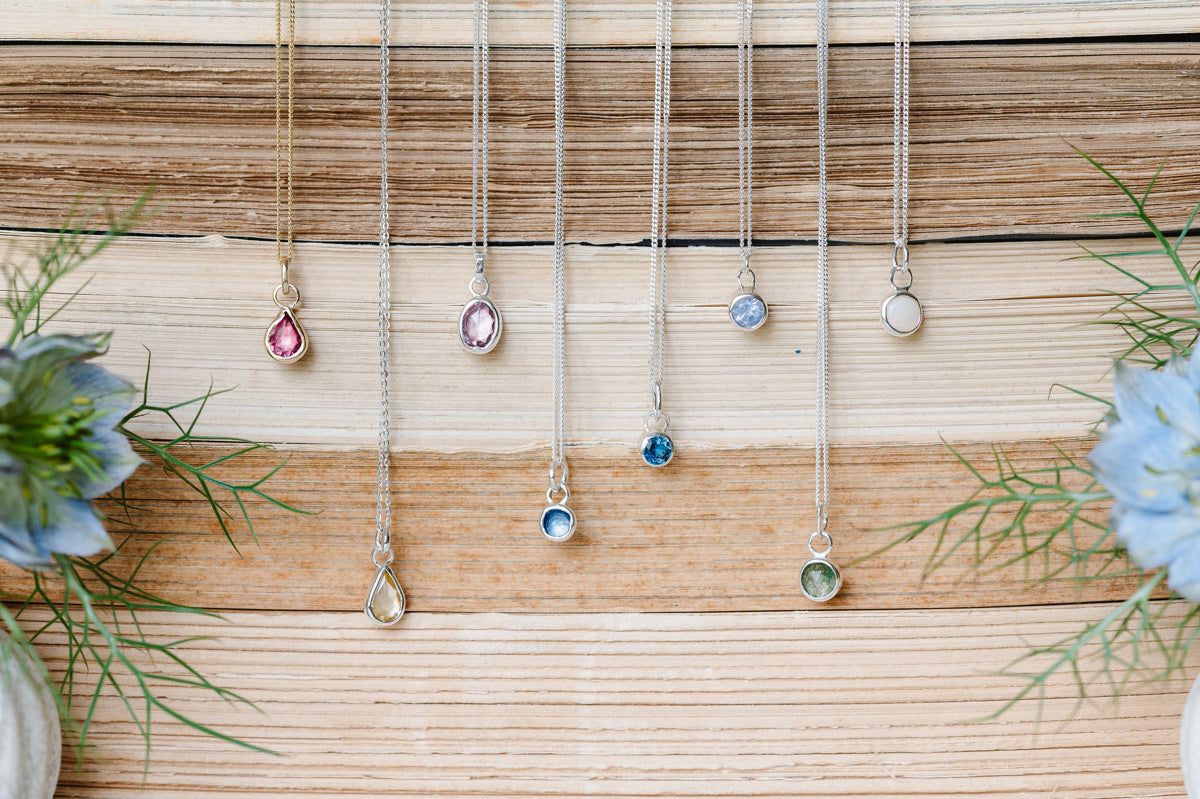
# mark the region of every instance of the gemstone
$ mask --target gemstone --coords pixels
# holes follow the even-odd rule
[[[558,504],[546,507],[541,517],[541,528],[544,535],[549,539],[556,542],[566,541],[573,536],[575,525],[575,517],[572,511],[564,505]]]
[[[500,330],[500,314],[491,302],[482,298],[477,298],[470,301],[464,308],[460,318],[460,337],[465,347],[472,352],[485,353],[492,349],[498,341]]]
[[[885,328],[894,335],[903,336],[912,334],[920,327],[923,315],[921,305],[915,296],[907,292],[900,291],[886,299],[882,307],[882,317]]]
[[[740,294],[729,304],[729,316],[732,322],[738,327],[745,330],[756,330],[766,321],[767,309],[765,302],[758,296],[754,294]]]
[[[277,360],[284,361],[296,360],[304,354],[307,348],[306,338],[303,329],[298,320],[290,309],[283,308],[268,329],[265,338],[265,343],[269,354]]]
[[[802,568],[800,575],[800,586],[807,597],[815,601],[822,602],[832,598],[840,590],[841,578],[838,569],[830,562],[821,558],[815,558],[808,561]]]
[[[368,598],[366,607],[368,616],[377,623],[383,625],[390,625],[398,622],[405,612],[405,596],[397,580],[389,567],[384,566],[379,569]]]
[[[653,433],[644,438],[641,445],[641,455],[645,463],[653,467],[661,467],[667,465],[672,459],[674,452],[673,442],[669,436],[664,433]]]

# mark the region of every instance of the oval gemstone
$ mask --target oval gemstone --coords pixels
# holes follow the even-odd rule
[[[499,330],[499,323],[498,312],[490,302],[477,298],[468,303],[462,314],[460,332],[463,343],[468,349],[476,351],[485,351],[491,348],[496,342]]]
[[[754,330],[764,323],[767,311],[765,303],[761,298],[753,294],[741,294],[732,301],[729,307],[729,315],[732,322],[738,327],[745,330]]]
[[[563,505],[551,505],[544,510],[541,519],[541,528],[544,535],[549,539],[556,542],[566,541],[573,535],[575,526],[575,518],[573,512]]]
[[[890,332],[896,335],[909,335],[915,332],[920,326],[922,322],[922,308],[916,297],[906,292],[899,292],[888,298],[884,303],[882,312],[885,325]]]
[[[800,576],[800,583],[803,591],[808,598],[819,602],[831,599],[838,591],[840,587],[840,575],[836,567],[831,563],[822,559],[814,559],[807,562],[802,568]]]
[[[653,467],[661,467],[666,465],[671,461],[674,451],[672,439],[664,433],[655,433],[645,437],[642,442],[641,449],[641,455],[645,463]]]

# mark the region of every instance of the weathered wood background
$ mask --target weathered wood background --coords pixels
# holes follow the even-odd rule
[[[371,576],[375,422],[376,4],[370,0],[299,2],[297,273],[314,350],[302,366],[276,366],[260,349],[277,267],[273,265],[273,14],[268,0],[0,0],[0,236],[13,248],[31,247],[82,197],[127,199],[156,186],[157,214],[95,263],[93,280],[60,322],[65,329],[115,328],[111,366],[137,376],[151,347],[158,399],[237,385],[206,411],[209,432],[272,441],[280,452],[244,466],[247,476],[290,454],[275,491],[320,515],[301,519],[257,507],[259,541],[232,551],[199,504],[151,468],[134,479],[140,533],[123,556],[130,561],[164,538],[142,576],[161,594],[223,611],[224,624],[155,616],[147,630],[164,638],[212,634],[188,650],[201,670],[260,704],[261,715],[182,690],[167,693],[200,720],[284,754],[276,759],[232,749],[160,719],[149,777],[142,782],[142,741],[113,696],[93,727],[100,757],[64,774],[60,797],[471,796],[1183,796],[1175,735],[1186,682],[1150,686],[1114,707],[1076,709],[1067,680],[1000,719],[977,724],[1020,687],[994,670],[1104,614],[1130,582],[1027,584],[1021,571],[977,573],[966,556],[922,580],[926,546],[913,545],[851,569],[843,598],[813,611],[794,581],[811,525],[816,166],[813,2],[757,2],[755,228],[763,242],[755,263],[773,318],[759,336],[738,335],[723,317],[737,265],[735,2],[677,1],[672,124],[667,404],[681,453],[667,471],[639,468],[633,449],[647,401],[644,382],[654,3],[637,0],[570,2],[567,126],[568,342],[567,436],[580,535],[565,547],[546,544],[536,530],[548,453],[553,137],[549,2],[493,2],[491,282],[505,314],[505,343],[487,360],[462,353],[453,328],[469,277],[470,1],[396,1],[393,56],[394,426],[398,567],[412,611],[398,630],[369,629],[358,609]],[[892,4],[833,2],[830,153],[833,296],[833,523],[843,561],[889,540],[877,529],[932,513],[965,496],[972,482],[941,441],[983,460],[998,441],[1022,464],[1048,458],[1054,441],[1082,456],[1096,405],[1053,384],[1104,394],[1114,331],[1090,325],[1124,285],[1076,247],[1141,249],[1143,230],[1127,219],[1080,217],[1124,209],[1119,196],[1068,147],[1076,143],[1140,186],[1166,161],[1152,210],[1176,230],[1200,197],[1200,11],[1192,0],[913,0],[912,258],[928,324],[913,340],[886,337],[876,321],[890,254]],[[20,589],[20,576],[4,572],[0,589]]]

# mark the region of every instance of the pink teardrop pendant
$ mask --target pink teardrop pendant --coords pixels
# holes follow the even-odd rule
[[[265,333],[264,342],[268,354],[277,361],[289,363],[299,360],[308,351],[308,340],[302,325],[292,309],[280,306],[280,311]]]

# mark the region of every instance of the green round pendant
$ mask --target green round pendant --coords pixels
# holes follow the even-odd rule
[[[807,598],[816,602],[825,602],[837,595],[842,584],[842,577],[839,569],[833,562],[821,557],[813,557],[805,563],[800,572],[799,581],[801,589]]]

